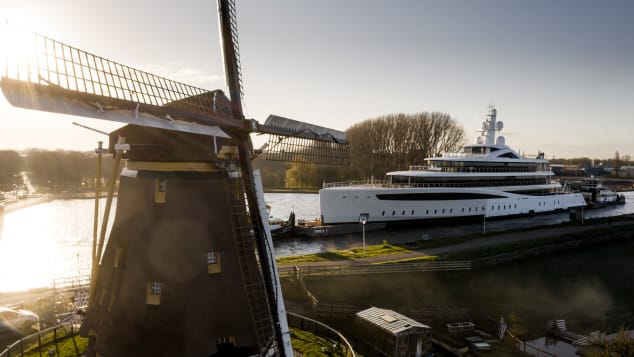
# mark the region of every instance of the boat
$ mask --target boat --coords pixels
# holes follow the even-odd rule
[[[613,204],[625,203],[625,195],[619,194],[603,185],[603,181],[593,177],[575,182],[570,183],[572,190],[582,194],[588,207],[591,208],[596,208]]]
[[[294,231],[295,225],[295,215],[293,211],[291,211],[287,220],[284,220],[280,218],[275,218],[269,215],[268,223],[272,238],[280,238],[285,236],[289,234]],[[269,206],[266,207],[269,208]]]
[[[357,233],[362,233],[364,229],[366,232],[380,230],[386,228],[386,222],[369,222],[365,224],[358,223],[350,223],[326,225],[322,225],[320,220],[305,220],[299,219],[293,230],[293,234],[296,236],[309,237],[313,238],[318,237],[325,237]]]
[[[582,193],[571,191],[556,181],[543,152],[528,159],[507,146],[503,136],[496,136],[503,128],[503,123],[497,120],[497,110],[491,106],[483,123],[481,133],[475,144],[465,145],[460,153],[445,152],[440,156],[425,159],[427,164],[410,166],[408,170],[389,172],[385,181],[347,182],[325,183],[319,193],[322,224],[327,225],[359,222],[361,217],[367,217],[367,222],[400,222],[442,220],[446,219],[493,218],[554,212],[586,206]]]

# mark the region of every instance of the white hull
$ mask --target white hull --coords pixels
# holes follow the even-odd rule
[[[367,186],[333,187],[320,190],[320,205],[323,224],[349,223],[358,222],[361,213],[369,214],[368,222],[388,222],[478,217],[500,217],[552,212],[586,205],[583,195],[579,193],[566,193],[538,196],[509,193],[492,188],[399,188],[375,187]],[[417,196],[427,194],[436,195],[436,197],[445,196],[445,198],[436,200],[417,199]],[[495,197],[497,198],[471,198],[479,196]],[[458,199],[446,199],[451,196]],[[460,199],[461,194],[466,199]]]

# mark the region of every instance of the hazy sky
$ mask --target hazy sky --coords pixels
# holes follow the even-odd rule
[[[439,111],[448,113],[464,127],[472,143],[490,104],[495,105],[505,126],[503,133],[511,147],[529,154],[542,150],[550,157],[612,157],[616,151],[634,156],[634,0],[496,0],[290,1],[237,0],[237,13],[247,116],[263,121],[272,113],[342,130],[360,121],[393,112]],[[110,59],[208,89],[225,88],[219,43],[216,1],[114,0],[96,2],[89,0],[1,0],[0,16],[53,38]],[[118,126],[108,123],[11,108],[2,96],[0,100],[0,148],[40,147],[91,150],[101,137],[69,124],[73,120],[108,131]]]

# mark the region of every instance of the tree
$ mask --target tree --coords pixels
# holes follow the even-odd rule
[[[438,155],[442,152],[456,150],[463,144],[465,135],[463,128],[447,114],[435,112],[431,113],[424,112],[413,114],[395,113],[364,121],[354,125],[347,130],[346,134],[350,147],[353,165],[358,175],[363,177],[382,176],[385,172],[400,169],[407,169],[409,165],[422,164],[425,158]]]

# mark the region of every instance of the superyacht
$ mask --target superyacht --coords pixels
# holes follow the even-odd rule
[[[410,166],[408,170],[389,172],[385,181],[326,183],[320,191],[321,224],[355,223],[364,220],[368,222],[384,222],[501,217],[562,211],[587,205],[582,194],[569,192],[557,181],[543,153],[530,158],[524,157],[506,145],[504,136],[495,135],[503,130],[503,123],[497,120],[497,109],[491,108],[482,126],[481,135],[474,144],[464,146],[462,152],[454,153],[444,152],[441,157],[426,158],[426,165]]]

